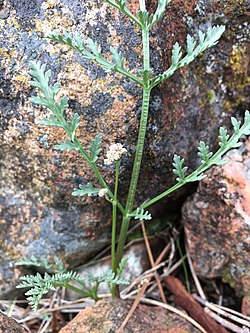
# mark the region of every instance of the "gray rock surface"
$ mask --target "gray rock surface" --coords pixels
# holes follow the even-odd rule
[[[66,47],[49,42],[44,36],[55,29],[81,32],[85,38],[91,37],[99,42],[107,54],[109,42],[115,46],[120,44],[130,69],[139,69],[141,62],[141,39],[139,33],[129,21],[102,1],[94,0],[36,0],[7,0],[0,5],[0,56],[1,66],[0,79],[1,155],[0,206],[1,210],[0,285],[1,295],[11,290],[21,272],[12,265],[17,259],[34,254],[49,256],[56,254],[69,263],[82,263],[110,241],[110,209],[102,199],[82,198],[77,200],[71,197],[72,188],[87,181],[96,182],[95,178],[82,160],[74,152],[62,154],[52,148],[62,137],[62,131],[43,127],[37,123],[47,113],[28,102],[34,92],[29,85],[28,62],[35,59],[47,64],[53,73],[53,80],[58,80],[62,87],[62,93],[70,98],[70,109],[78,112],[81,116],[80,140],[87,147],[96,133],[101,132],[104,138],[100,167],[109,184],[113,185],[113,171],[103,165],[103,157],[108,145],[116,141],[122,142],[128,150],[128,156],[124,159],[121,177],[121,198],[126,196],[135,145],[140,112],[141,90],[137,85],[111,73],[106,73],[99,67],[82,59],[79,54],[75,54]],[[227,122],[228,115],[244,113],[247,100],[247,67],[248,1],[213,1],[194,0],[190,1],[172,1],[164,18],[152,33],[152,66],[157,73],[168,67],[172,47],[175,41],[184,44],[187,33],[196,34],[199,28],[206,30],[209,25],[226,24],[227,31],[218,45],[197,59],[189,68],[185,68],[153,92],[143,165],[137,199],[139,203],[167,188],[174,181],[171,170],[172,156],[176,153],[185,157],[192,170],[197,163],[196,147],[201,138],[215,147],[218,126]],[[132,11],[138,9],[138,0],[129,2]],[[147,2],[151,11],[156,7],[156,1]],[[176,195],[168,200],[169,208],[173,206]],[[163,206],[158,206],[151,212],[161,211]],[[179,196],[186,193],[180,191]]]

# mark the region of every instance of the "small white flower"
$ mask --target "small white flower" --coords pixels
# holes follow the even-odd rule
[[[112,163],[121,159],[122,155],[126,153],[127,151],[123,146],[121,143],[115,143],[117,144],[112,144],[109,148],[106,155],[107,157],[108,158],[104,159],[104,164],[108,165]]]
[[[106,188],[102,188],[101,190],[100,188],[99,194],[98,192],[99,197],[103,197],[108,193],[108,189]]]

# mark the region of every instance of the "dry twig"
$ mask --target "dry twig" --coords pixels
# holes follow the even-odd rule
[[[174,295],[174,300],[176,304],[177,304],[187,311],[187,313],[201,325],[209,333],[227,333],[227,330],[222,326],[217,324],[212,318],[207,315],[203,309],[186,290],[180,281],[176,278],[172,276],[164,277],[164,280],[168,288]]]

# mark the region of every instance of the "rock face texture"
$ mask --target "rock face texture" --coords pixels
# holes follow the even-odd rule
[[[140,112],[141,90],[137,85],[111,72],[107,74],[98,66],[83,59],[65,46],[52,43],[43,37],[53,30],[79,31],[84,38],[91,37],[102,45],[104,55],[108,56],[109,44],[120,47],[127,60],[126,65],[135,74],[141,66],[141,38],[138,30],[122,15],[102,1],[94,0],[7,0],[0,3],[0,59],[1,63],[0,80],[1,153],[0,206],[1,210],[0,231],[0,294],[10,291],[20,273],[12,264],[19,258],[32,255],[49,256],[56,254],[69,263],[81,263],[108,243],[110,234],[110,208],[103,199],[82,198],[77,200],[70,195],[74,186],[89,181],[95,184],[96,179],[82,160],[75,152],[61,154],[53,149],[54,144],[63,139],[64,135],[60,129],[42,127],[38,123],[48,112],[31,104],[28,97],[35,93],[29,85],[28,62],[35,59],[47,64],[53,73],[53,81],[57,80],[62,86],[62,93],[69,97],[71,111],[77,111],[81,117],[81,125],[78,134],[80,140],[87,148],[96,133],[101,132],[104,138],[102,155],[98,164],[108,183],[113,186],[114,172],[102,164],[108,144],[118,141],[123,143],[129,152],[123,163],[121,178],[121,197],[126,195],[134,152]],[[163,20],[152,32],[151,63],[155,73],[160,73],[169,66],[172,46],[176,40],[184,46],[187,32],[195,36],[199,29],[206,30],[210,25],[225,24],[227,30],[219,44],[196,60],[190,67],[184,68],[159,88],[152,92],[148,130],[141,180],[137,198],[139,203],[167,188],[173,181],[171,162],[174,152],[185,157],[192,170],[197,163],[196,148],[200,139],[204,140],[213,147],[216,143],[217,128],[223,123],[227,123],[228,115],[245,112],[247,100],[247,68],[248,0],[191,1],[173,0]],[[138,8],[138,0],[129,1],[130,9],[135,12]],[[153,11],[157,3],[153,0],[146,5]],[[167,202],[172,203],[173,197]]]
[[[197,274],[202,277],[209,278],[221,277],[223,281],[230,284],[237,291],[239,295],[245,295],[246,297],[244,304],[250,299],[250,139],[245,144],[237,150],[232,150],[225,156],[230,162],[223,166],[214,168],[207,172],[207,178],[200,182],[197,192],[192,198],[189,198],[183,207],[183,220],[185,227],[187,242],[191,257]]]
[[[78,333],[108,333],[115,332],[121,325],[131,307],[131,303],[121,300],[106,300],[104,301],[99,301],[93,308],[87,308],[81,312],[66,326],[60,330],[60,333],[69,333],[73,332]],[[151,333],[151,332],[158,333],[195,333],[199,331],[190,324],[177,316],[170,313],[167,314],[165,310],[150,307],[150,312],[148,306],[139,305],[135,312],[122,332],[125,333],[134,333],[138,332]]]
[[[0,333],[23,333],[27,332],[21,325],[17,324],[15,320],[11,318],[7,317],[0,312]]]

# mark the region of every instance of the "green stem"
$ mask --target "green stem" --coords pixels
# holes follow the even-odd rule
[[[68,283],[65,283],[64,286],[66,288],[73,291],[86,297],[90,296],[89,295],[89,294],[84,291],[83,290],[76,287]]]
[[[111,250],[112,266],[112,270],[115,274],[115,256],[116,238],[116,232],[117,214],[117,198],[118,190],[119,178],[119,174],[120,160],[118,161],[116,161],[116,171],[115,184],[114,197],[112,201],[112,206],[113,210],[112,215],[112,235]]]
[[[148,118],[149,104],[151,90],[150,87],[150,79],[148,79],[148,82],[144,83],[143,92],[142,114],[141,115],[139,131],[136,152],[131,179],[130,186],[125,209],[125,214],[124,214],[117,248],[116,257],[116,262],[115,269],[117,269],[122,258],[123,248],[124,248],[128,230],[131,218],[129,215],[133,208],[136,191],[137,187],[141,164],[144,146],[146,130]],[[142,32],[143,48],[143,52],[144,58],[143,60],[144,70],[149,70],[150,68],[149,40],[149,32],[147,28],[143,28]],[[140,0],[140,4],[141,8],[145,8],[145,0]]]
[[[143,84],[142,80],[141,80],[135,75],[131,73],[124,68],[118,67],[116,66],[114,70],[117,72],[126,76],[137,83],[141,86],[143,87]]]

